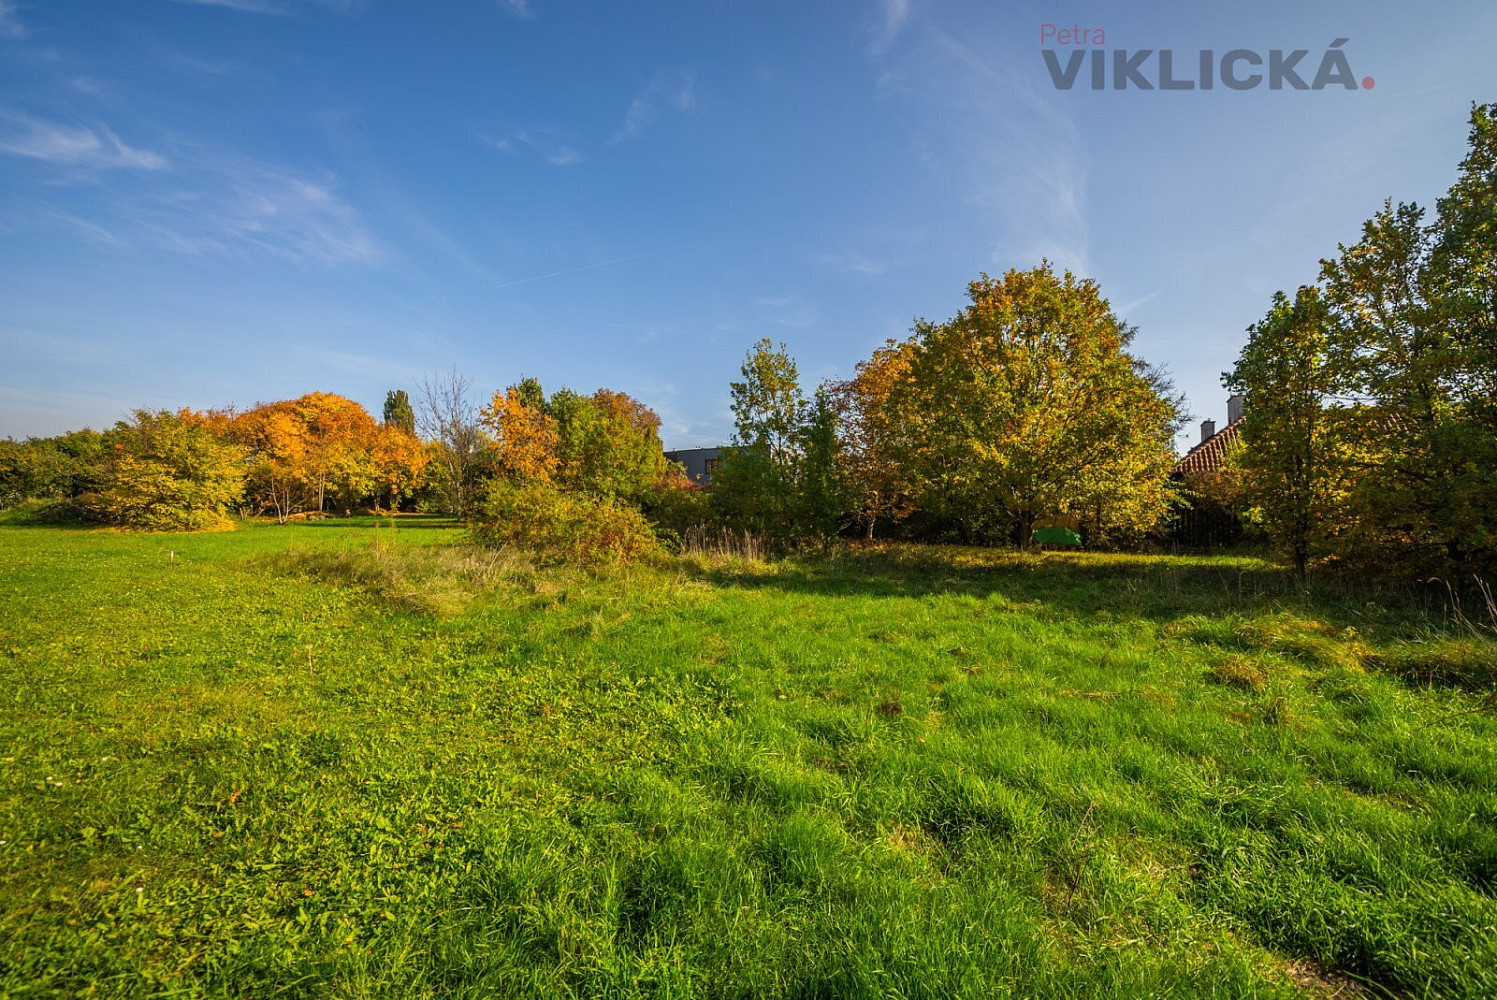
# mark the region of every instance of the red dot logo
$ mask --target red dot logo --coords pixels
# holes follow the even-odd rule
[[[1369,76],[1362,79],[1362,85],[1363,89],[1370,90],[1375,86],[1375,81],[1373,77]]]

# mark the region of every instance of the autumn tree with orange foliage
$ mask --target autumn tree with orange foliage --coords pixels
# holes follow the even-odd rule
[[[498,391],[480,413],[479,421],[494,438],[494,462],[501,476],[514,481],[535,481],[550,482],[558,466],[556,422],[545,412],[543,395],[534,379],[526,379],[504,391]]]
[[[261,508],[271,508],[282,524],[293,513],[306,509],[323,510],[330,495],[347,508],[369,497],[407,495],[419,485],[428,459],[419,441],[400,428],[379,425],[358,403],[336,394],[313,392],[296,399],[259,405],[227,420],[227,436],[249,450],[249,495]]]
[[[301,474],[305,460],[306,445],[303,425],[289,403],[259,404],[233,419],[229,431],[229,438],[247,449],[248,470],[246,496],[253,507],[273,510],[279,523],[285,523],[287,516],[303,508],[305,479]]]
[[[589,397],[564,388],[547,397],[538,381],[530,377],[498,393],[481,412],[480,421],[494,439],[495,466],[502,477],[512,481],[542,481],[570,491],[639,502],[654,486],[669,479],[670,471],[658,435],[660,419],[654,411],[625,393],[602,388]]]
[[[423,486],[431,459],[430,452],[415,434],[396,424],[387,424],[379,427],[376,432],[370,454],[376,487],[375,495],[379,502],[391,510],[396,510]]]

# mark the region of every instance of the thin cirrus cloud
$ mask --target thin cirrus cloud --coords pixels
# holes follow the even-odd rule
[[[312,176],[288,169],[242,158],[206,156],[188,165],[181,182],[117,206],[126,221],[159,248],[191,255],[211,253],[235,257],[262,255],[279,257],[296,263],[329,266],[378,263],[386,252],[355,209],[340,197],[332,175]]]
[[[884,275],[891,267],[888,261],[877,259],[854,250],[845,250],[834,252],[824,252],[814,256],[817,261],[834,269],[846,273],[869,276]]]
[[[518,20],[534,20],[535,15],[530,6],[528,0],[498,0],[499,7]]]
[[[994,265],[1043,257],[1084,272],[1088,269],[1089,241],[1086,212],[1087,174],[1084,142],[1068,112],[1013,69],[1014,41],[1006,35],[976,37],[966,28],[960,31],[932,17],[912,18],[912,0],[879,0],[877,22],[872,26],[869,56],[880,69],[876,91],[881,98],[918,109],[920,124],[910,139],[928,167],[959,182],[968,204],[979,209],[997,234],[991,254]]]
[[[21,39],[27,37],[28,31],[19,19],[16,4],[10,0],[0,0],[0,38],[7,39]]]
[[[553,138],[547,130],[534,131],[527,129],[519,129],[505,137],[495,138],[485,135],[481,136],[484,143],[497,150],[515,155],[528,150],[538,155],[553,166],[564,167],[580,163],[586,158],[574,148]]]
[[[0,153],[57,164],[99,169],[161,170],[167,166],[167,160],[159,154],[129,146],[106,126],[76,126],[44,121],[16,113],[0,113]]]
[[[901,63],[910,65],[909,79],[921,81],[907,90],[884,93],[885,98],[905,102],[920,110],[919,141],[943,152],[928,156],[928,166],[959,182],[969,204],[979,208],[997,234],[991,255],[994,266],[1044,258],[1082,273],[1090,271],[1087,205],[1087,161],[1083,137],[1067,110],[1012,68],[1018,60],[999,57],[1011,55],[1014,42],[1004,36],[977,39],[948,30],[926,19],[904,48]]]
[[[659,72],[638,96],[634,98],[626,111],[623,123],[612,139],[616,142],[638,138],[668,109],[683,113],[694,110],[696,106],[695,77],[691,71]]]
[[[44,121],[17,113],[0,113],[0,153],[41,162],[56,171],[56,180],[75,181],[81,174],[95,182],[84,186],[86,201],[66,207],[34,199],[22,214],[20,223],[43,230],[82,232],[98,244],[122,246],[144,245],[191,255],[214,253],[237,257],[267,255],[324,266],[377,263],[386,253],[356,210],[339,196],[336,179],[330,174],[314,175],[241,157],[220,155],[185,146],[174,149],[172,161],[157,153],[129,146],[106,126],[77,126]],[[126,183],[106,179],[124,170],[134,179]]]
[[[295,4],[287,0],[173,0],[173,2],[186,5],[221,8],[246,13],[264,14],[280,16],[288,16],[295,13]],[[344,15],[362,8],[364,0],[317,0],[318,5]]]
[[[881,0],[879,22],[874,28],[869,50],[876,55],[887,53],[893,46],[909,17],[911,0]]]
[[[9,223],[7,230],[26,229],[56,232],[69,231],[96,244],[114,247],[126,246],[126,241],[110,228],[53,205],[29,198],[17,197],[4,204],[4,213]]]
[[[175,3],[197,6],[219,7],[242,12],[281,15],[289,14],[290,10],[283,4],[271,2],[267,0],[174,0]]]

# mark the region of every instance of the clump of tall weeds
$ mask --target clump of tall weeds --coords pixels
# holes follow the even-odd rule
[[[344,548],[291,549],[266,558],[272,569],[285,574],[310,577],[340,585],[363,589],[400,608],[443,616],[461,613],[482,596],[507,583],[521,583],[535,575],[533,565],[525,555],[511,550],[490,550],[467,545],[402,545],[377,540],[367,545]]]

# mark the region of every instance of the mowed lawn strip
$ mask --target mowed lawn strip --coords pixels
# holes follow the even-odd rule
[[[1432,601],[1321,587],[1308,596],[1258,560],[873,547],[763,565],[692,559],[592,574],[466,549],[460,527],[438,519],[351,520],[170,537],[38,526],[12,514],[0,530],[0,996],[734,997],[1171,996],[1497,996],[1497,725],[1479,667],[1492,644]]]

